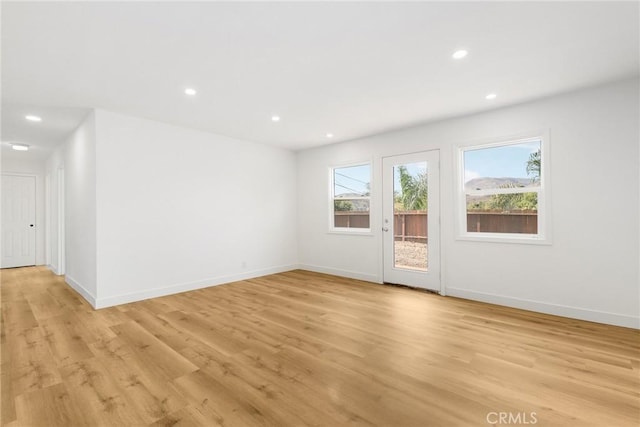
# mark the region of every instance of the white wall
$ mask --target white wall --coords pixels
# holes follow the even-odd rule
[[[298,152],[298,242],[300,263],[304,268],[382,282],[381,203],[381,157],[439,148],[441,163],[441,215],[442,279],[446,294],[578,318],[639,328],[639,177],[638,80],[629,80],[604,86],[475,115],[448,120],[349,142]],[[549,246],[459,241],[454,236],[454,146],[483,139],[503,137],[543,129],[550,130],[553,244]],[[337,164],[373,160],[372,203],[372,237],[328,234],[328,167]]]
[[[52,270],[57,273],[64,272],[66,281],[93,304],[97,293],[96,260],[96,153],[95,112],[91,111],[83,122],[46,161],[46,174],[50,176],[51,184],[51,250]],[[58,209],[61,196],[58,191],[59,169],[64,169],[64,218],[65,224],[64,259],[58,251],[58,220]]]
[[[65,241],[65,280],[73,286],[82,288],[81,294],[85,292],[93,296],[97,296],[96,245],[96,122],[95,112],[91,111],[82,124],[71,136],[65,144],[64,167],[65,195],[65,228],[66,232]]]
[[[97,306],[102,307],[182,291],[293,268],[297,262],[296,217],[296,177],[295,156],[293,152],[129,116],[98,110],[96,114],[97,144]]]
[[[50,240],[50,246],[51,254],[49,267],[57,274],[62,270],[60,264],[61,260],[58,251],[58,205],[59,201],[58,186],[58,179],[57,170],[64,167],[64,144],[53,152],[47,159],[45,163],[45,178],[49,175],[50,183],[50,229],[47,235]]]
[[[9,174],[12,173],[30,175],[35,175],[36,179],[36,201],[35,205],[36,213],[36,244],[35,248],[36,252],[36,265],[45,265],[45,192],[44,188],[45,162],[41,159],[37,157],[30,157],[28,152],[3,152],[0,167],[1,172]]]

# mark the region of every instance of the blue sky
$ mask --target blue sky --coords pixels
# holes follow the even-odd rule
[[[338,168],[334,169],[335,196],[343,194],[352,194],[356,193],[363,194],[369,191],[366,184],[370,182],[370,165],[361,165],[352,167]]]
[[[465,151],[464,155],[465,177],[465,182],[475,178],[482,177],[501,178],[505,177],[514,178],[532,178],[526,172],[526,167],[530,154],[540,149],[540,142],[529,142],[527,143]]]

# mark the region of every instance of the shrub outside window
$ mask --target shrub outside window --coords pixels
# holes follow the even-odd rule
[[[459,148],[459,156],[461,181],[459,197],[460,212],[459,237],[472,240],[489,240],[546,243],[550,242],[547,226],[548,216],[546,165],[546,147],[542,136],[523,139]]]
[[[330,227],[331,231],[370,232],[370,194],[371,168],[370,163],[330,168],[331,185],[330,190],[331,195],[330,206]]]

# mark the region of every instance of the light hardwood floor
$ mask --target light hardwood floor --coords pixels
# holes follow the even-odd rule
[[[42,267],[2,270],[2,426],[254,426],[340,426],[344,425],[417,426],[479,426],[498,421],[543,426],[639,426],[640,408],[640,333],[635,330],[584,322],[429,294],[408,289],[373,284],[302,271],[291,272],[95,311],[59,278]]]

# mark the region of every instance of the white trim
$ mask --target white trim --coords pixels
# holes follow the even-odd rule
[[[498,194],[513,194],[536,193],[541,194],[540,186],[535,186],[531,187],[524,187],[502,188],[497,188],[478,190],[465,190],[466,195],[473,196],[482,196]]]
[[[67,275],[65,279],[66,283],[75,290],[96,309],[104,308],[112,306],[204,288],[298,269],[321,273],[381,284],[382,280],[377,275],[305,264],[297,265],[293,264],[226,276],[169,286],[145,291],[97,299],[78,282]],[[466,289],[448,287],[442,286],[446,291],[448,297],[455,297],[548,314],[611,325],[640,329],[640,317],[631,316],[536,301],[474,291]],[[51,268],[54,273],[55,269]]]
[[[460,145],[459,147],[464,149],[466,151],[473,150],[477,150],[489,148],[494,148],[512,145],[517,145],[526,143],[539,141],[546,131],[538,131],[536,132],[529,132],[516,136],[497,137],[488,139],[483,142],[477,141],[468,145]]]
[[[491,233],[476,232],[472,233],[466,233],[461,236],[457,236],[455,240],[462,241],[471,241],[491,243],[525,244],[532,245],[550,245],[553,243],[548,239],[544,239],[537,235],[528,234],[506,233]]]
[[[57,208],[58,212],[57,223],[57,227],[58,233],[57,238],[58,248],[56,269],[59,275],[65,274],[66,258],[66,219],[65,215],[66,203],[65,178],[64,167],[57,168]]]
[[[133,302],[185,292],[254,278],[272,274],[280,273],[297,269],[298,265],[293,264],[250,271],[242,273],[216,277],[190,282],[175,284],[143,291],[98,298],[93,305],[95,309],[104,308]]]
[[[509,137],[496,137],[454,146],[453,168],[455,172],[454,187],[454,195],[455,239],[465,241],[489,242],[515,244],[552,245],[551,208],[550,158],[549,129],[523,133]],[[515,145],[540,141],[541,159],[541,166],[539,186],[510,188],[506,189],[465,190],[464,173],[465,175],[464,155],[466,151]],[[477,196],[492,194],[520,194],[534,192],[538,194],[538,231],[537,235],[512,233],[480,233],[467,231],[467,215],[466,198],[467,194]]]
[[[79,293],[92,307],[96,308],[96,298],[83,286],[79,282],[68,275],[65,275],[65,282],[71,287]]]
[[[314,272],[327,274],[336,276],[349,278],[359,280],[381,284],[383,283],[381,277],[375,275],[347,270],[338,269],[319,266],[306,264],[302,264],[298,266],[299,269]]]
[[[54,265],[46,265],[47,268],[54,274],[60,276],[60,275],[56,269]]]
[[[40,175],[36,174],[29,173],[11,172],[6,172],[4,171],[0,174],[3,175],[19,176],[24,177],[36,177],[36,178]]]
[[[371,237],[375,235],[374,234],[371,228],[364,229],[364,228],[359,229],[357,228],[347,228],[342,227],[338,228],[335,228],[327,232],[327,234],[348,235],[367,236]],[[370,219],[371,222],[371,216]]]
[[[371,223],[371,212],[373,211],[371,194],[372,192],[371,184],[373,177],[373,160],[366,160],[329,166],[329,200],[328,204],[329,212],[329,228],[328,233],[343,234],[366,234],[372,232]],[[336,227],[334,226],[335,213],[334,208],[335,200],[340,200],[340,198],[336,198],[334,193],[335,187],[334,181],[335,169],[362,166],[369,165],[369,196],[358,196],[345,198],[341,200],[369,200],[369,212],[368,210],[370,226],[367,228],[358,228]]]
[[[552,239],[546,234],[535,234],[537,235],[521,233],[505,233],[473,232],[461,232],[454,238],[459,241],[471,241],[495,243],[515,243],[541,245],[552,245]],[[538,231],[543,229],[542,222],[543,224],[542,215],[538,215]],[[467,226],[460,224],[460,229]],[[539,209],[537,213],[541,213]]]
[[[51,226],[51,208],[52,204],[51,189],[51,174],[47,173],[45,176],[45,228],[44,232],[45,244],[45,265],[50,266],[52,265],[52,252],[51,237],[52,233]]]
[[[585,309],[581,308],[512,297],[480,292],[466,289],[448,287],[447,292],[448,296],[461,298],[531,311],[576,319],[631,328],[640,329],[640,317],[630,316],[621,314]]]
[[[346,200],[344,201],[357,200],[370,200],[370,196],[350,196],[348,197],[343,197],[345,198],[338,197],[334,197],[333,201],[337,200],[339,201]],[[365,164],[361,165],[364,166],[364,165]]]

